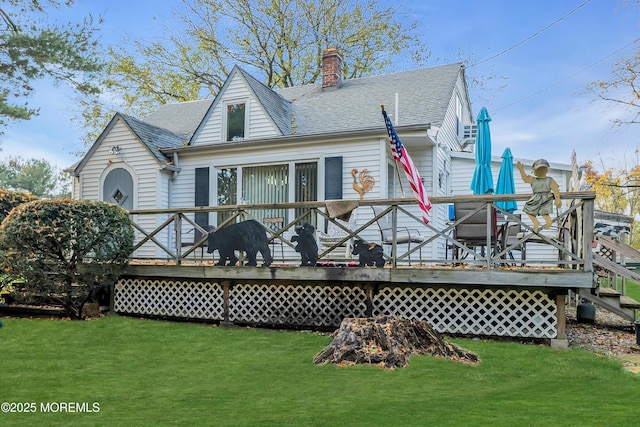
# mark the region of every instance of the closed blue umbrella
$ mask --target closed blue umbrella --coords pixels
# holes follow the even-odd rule
[[[474,194],[482,194],[493,193],[494,188],[492,175],[490,167],[491,159],[491,141],[489,125],[491,119],[485,107],[480,110],[477,120],[476,149],[476,165],[474,171],[470,188],[472,189]]]
[[[513,157],[509,148],[506,148],[502,155],[502,161],[496,185],[496,194],[515,194],[515,187],[513,169]],[[513,200],[506,201],[499,201],[494,204],[507,212],[512,213],[517,209],[517,202]]]

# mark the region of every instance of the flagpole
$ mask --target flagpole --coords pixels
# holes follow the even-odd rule
[[[400,173],[399,174],[398,162],[396,161],[394,161],[394,166],[396,173],[399,185],[401,190],[402,198],[406,197],[405,196],[405,192],[404,191]],[[381,110],[384,111],[384,104],[381,104]]]

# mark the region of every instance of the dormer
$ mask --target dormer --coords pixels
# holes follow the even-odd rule
[[[290,102],[286,100],[243,70],[236,66],[229,75],[191,141],[191,145],[215,143],[223,144],[283,136],[291,134],[291,123]]]

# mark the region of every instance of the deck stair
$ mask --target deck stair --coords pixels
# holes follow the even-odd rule
[[[603,270],[607,276],[613,277],[614,286],[616,286],[617,277],[633,280],[640,283],[640,274],[624,265],[615,261],[616,257],[616,253],[622,255],[625,262],[629,260],[635,263],[640,263],[640,252],[632,247],[607,236],[597,236],[597,240],[603,248],[603,253],[613,254],[612,259],[596,253],[593,254],[593,262],[595,266]],[[580,290],[579,296],[591,302],[632,322],[636,320],[637,310],[640,309],[640,303],[629,297],[624,294],[625,287],[623,285],[620,290],[610,287],[600,286],[591,290],[585,289]]]

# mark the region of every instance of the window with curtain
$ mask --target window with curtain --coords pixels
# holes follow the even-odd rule
[[[242,198],[244,203],[249,204],[282,203],[288,202],[289,186],[289,164],[277,165],[250,167],[242,167]],[[251,212],[260,222],[265,218],[270,218],[281,217],[286,219],[286,209],[269,209]]]
[[[265,204],[284,203],[292,201],[300,202],[317,200],[318,188],[318,167],[317,162],[282,164],[262,166],[249,166],[237,168],[223,168],[217,169],[217,206],[239,204],[238,195],[241,194],[242,204]],[[258,221],[262,221],[266,218],[282,218],[286,223],[288,214],[287,209],[262,209],[249,211]],[[229,217],[232,213],[219,213],[218,218],[218,223]],[[303,222],[309,222],[315,225],[315,217],[303,218]],[[238,192],[238,174],[241,174],[242,189]],[[295,217],[302,215],[304,211],[296,208]],[[290,177],[293,181],[293,190],[290,186]]]

